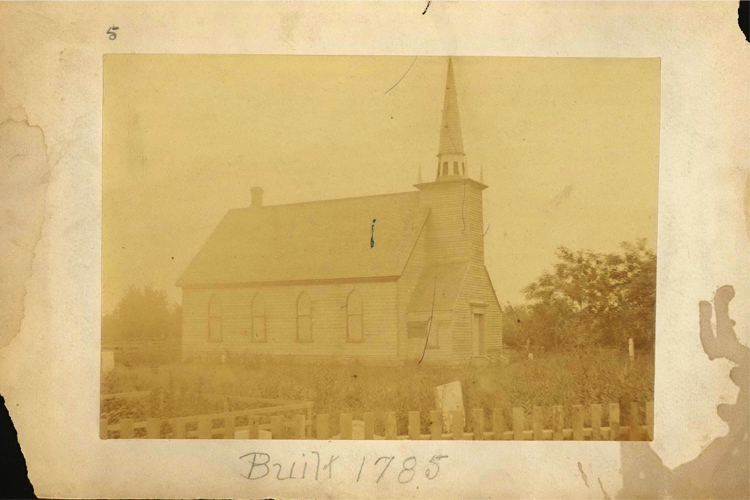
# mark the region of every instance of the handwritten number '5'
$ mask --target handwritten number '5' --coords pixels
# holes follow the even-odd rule
[[[119,28],[119,27],[112,25],[107,31],[108,36],[109,34],[109,39],[111,40],[115,40],[117,37],[116,29],[117,31]]]
[[[434,455],[430,461],[430,465],[428,465],[428,467],[425,471],[425,475],[428,480],[432,480],[437,476],[440,471],[440,467],[437,462],[442,459],[447,458],[449,456],[439,455]],[[430,475],[430,469],[428,468],[433,464],[437,469],[433,475]]]

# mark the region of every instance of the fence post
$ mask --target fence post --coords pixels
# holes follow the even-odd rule
[[[306,439],[306,422],[304,414],[299,414],[294,416],[294,437],[298,439]]]
[[[235,415],[224,415],[224,439],[234,439],[235,435]]]
[[[629,439],[631,441],[637,441],[641,440],[641,430],[639,424],[639,406],[637,402],[631,402],[630,406]]]
[[[317,414],[316,419],[316,439],[321,440],[328,440],[330,435],[329,432],[329,414]]]
[[[601,440],[601,426],[602,406],[599,404],[591,404],[591,426],[592,430],[591,439],[596,441]]]
[[[198,438],[203,439],[210,439],[212,436],[212,419],[208,418],[201,418],[198,422]]]
[[[173,428],[173,437],[176,439],[182,439],[186,438],[186,424],[185,420],[181,418],[174,419]]]
[[[352,413],[341,413],[340,416],[340,439],[345,440],[352,440]]]
[[[504,438],[505,425],[504,420],[502,409],[498,408],[493,408],[493,436],[495,440],[503,440]]]
[[[120,419],[120,438],[125,438],[129,439],[134,437],[133,420],[131,419]]]
[[[455,440],[459,440],[463,439],[464,429],[464,416],[462,410],[455,410],[451,412],[452,414],[452,438]]]
[[[523,408],[518,407],[514,407],[512,411],[513,421],[513,440],[524,440],[524,412]]]
[[[583,432],[583,405],[573,405],[572,410],[572,422],[573,440],[579,441],[584,439]]]
[[[473,422],[474,440],[484,440],[484,412],[482,408],[477,408],[473,410]]]
[[[533,411],[533,440],[543,440],[544,438],[543,432],[544,426],[544,421],[543,408],[540,406],[534,406]]]
[[[156,418],[148,418],[146,426],[147,438],[152,439],[156,439],[160,437],[160,420]]]
[[[272,434],[271,439],[282,439],[283,429],[283,416],[277,415],[271,417],[271,430]]]
[[[248,432],[249,430],[248,437],[250,439],[259,439],[259,421],[256,415],[248,414]]]
[[[100,433],[99,435],[100,439],[108,439],[108,420],[106,419],[100,419]]]
[[[564,430],[564,421],[563,406],[559,405],[552,406],[553,440],[564,440],[563,428]]]
[[[395,440],[397,437],[396,412],[387,412],[385,415],[385,438],[389,440]]]
[[[419,440],[421,432],[420,423],[420,411],[408,411],[408,435],[410,440]]]
[[[653,440],[654,422],[654,402],[646,402],[646,427],[648,438],[649,440]]]
[[[364,440],[372,440],[374,437],[374,413],[364,413],[363,417],[364,423]]]
[[[442,439],[442,431],[443,425],[442,410],[430,410],[430,432],[432,440],[438,440]]]
[[[609,417],[610,439],[614,441],[619,439],[620,426],[620,418],[619,403],[609,403]]]

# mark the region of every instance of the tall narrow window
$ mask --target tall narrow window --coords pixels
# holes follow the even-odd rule
[[[312,317],[311,302],[309,296],[306,292],[302,292],[298,299],[297,308],[297,340],[300,342],[312,342]]]
[[[463,162],[461,163],[462,169],[462,175],[465,175],[465,163]]]
[[[458,162],[456,161],[453,162],[453,167],[454,173],[455,175],[459,175],[459,173]]]
[[[209,330],[208,341],[221,342],[222,340],[222,328],[221,305],[220,299],[218,295],[211,296],[209,303]]]
[[[255,298],[253,302],[252,313],[253,311],[253,330],[252,334],[255,341],[266,341],[266,313],[265,302],[262,296],[259,293]]]
[[[449,171],[448,172],[449,167],[448,166],[448,162],[443,162],[443,175],[448,175]]]
[[[349,296],[347,304],[347,340],[353,342],[363,342],[363,325],[362,300],[359,292],[355,290]]]

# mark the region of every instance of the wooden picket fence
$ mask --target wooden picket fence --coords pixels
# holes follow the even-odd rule
[[[552,406],[551,411],[552,429],[545,428],[546,409],[538,406],[533,408],[531,421],[527,420],[523,407],[512,408],[512,424],[507,428],[502,409],[493,409],[490,422],[486,422],[484,409],[474,409],[471,413],[471,427],[467,430],[463,411],[451,412],[450,432],[445,432],[443,423],[444,413],[440,410],[429,411],[429,429],[422,429],[420,411],[409,411],[407,417],[407,434],[399,435],[397,431],[397,413],[385,412],[380,417],[384,435],[375,434],[376,413],[363,413],[363,439],[408,440],[618,440],[642,441],[653,439],[653,402],[646,402],[645,407],[645,419],[641,419],[641,407],[639,403],[630,403],[626,425],[621,425],[620,405],[614,402],[608,405],[608,422],[602,425],[603,405],[595,404],[590,406],[587,421],[583,405],[572,405],[570,415],[571,428],[564,428],[564,406]],[[116,424],[109,424],[105,418],[100,421],[100,438],[105,439],[110,437],[129,438],[137,437],[178,439],[185,438],[215,438],[236,439],[238,434],[245,439],[269,438],[274,439],[352,439],[353,417],[351,413],[339,414],[338,436],[331,436],[330,414],[318,414],[312,420],[310,402],[281,408],[285,411],[307,410],[306,414],[297,414],[290,418],[279,415],[263,415],[264,409],[235,411],[218,414],[168,419],[152,418],[139,422],[124,418]],[[584,421],[591,425],[584,428]]]

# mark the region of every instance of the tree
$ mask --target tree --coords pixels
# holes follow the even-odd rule
[[[131,287],[125,294],[113,312],[104,316],[102,320],[102,333],[103,339],[112,340],[161,340],[178,339],[181,334],[181,307],[170,304],[165,291],[149,287],[141,288]]]
[[[503,324],[502,328],[503,336],[503,341],[510,346],[517,347],[523,347],[528,339],[528,331],[526,324],[530,316],[530,308],[525,305],[515,305],[507,303],[502,307],[503,317],[502,315]]]
[[[650,348],[653,342],[653,328],[655,317],[656,257],[654,252],[646,247],[646,240],[640,240],[635,243],[621,243],[622,253],[605,254],[584,250],[574,251],[562,246],[556,252],[558,261],[552,272],[547,271],[523,290],[531,303],[526,335],[536,343],[556,348],[575,347],[587,347],[600,344],[615,345],[632,337],[640,347]]]

